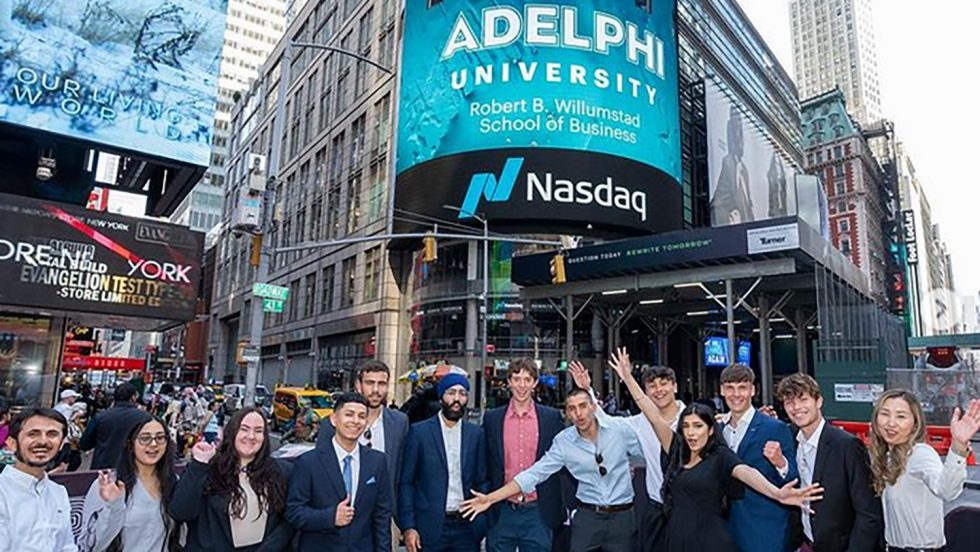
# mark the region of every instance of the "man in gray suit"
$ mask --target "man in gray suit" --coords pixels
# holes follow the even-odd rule
[[[392,497],[395,497],[400,479],[400,465],[404,443],[409,430],[408,417],[400,411],[387,408],[389,383],[391,378],[391,369],[384,363],[377,360],[369,360],[357,369],[354,380],[354,389],[366,398],[369,406],[367,426],[359,441],[362,445],[385,453],[392,487]],[[318,433],[316,447],[320,449],[325,447],[333,455],[331,441],[335,432],[333,425],[324,421]]]

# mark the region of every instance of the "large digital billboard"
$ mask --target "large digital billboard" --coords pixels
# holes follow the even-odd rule
[[[797,214],[795,168],[764,136],[716,82],[708,79],[706,86],[709,191],[712,226],[722,226],[762,220]]]
[[[194,308],[198,292],[204,234],[166,223],[86,210],[62,204],[0,194],[0,304],[46,309],[185,321],[194,319]]]
[[[219,69],[228,0],[134,0],[66,1],[12,0],[0,2],[0,54],[5,62],[0,67],[0,121],[134,152],[200,166],[208,166]]]
[[[470,221],[481,213],[497,228],[525,228],[531,230],[597,232],[626,235],[680,228],[681,222],[681,175],[675,1],[569,0],[531,4],[522,0],[410,0],[406,5],[400,94],[395,221],[412,213]],[[462,210],[452,213],[443,204]]]

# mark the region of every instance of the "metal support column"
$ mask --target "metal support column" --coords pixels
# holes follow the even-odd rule
[[[565,344],[564,353],[566,361],[571,361],[573,353],[574,329],[574,321],[576,317],[576,313],[574,311],[574,306],[573,297],[569,295],[563,298],[564,302],[565,312],[564,318],[566,323],[565,334]]]
[[[763,404],[771,404],[772,396],[772,385],[773,373],[771,347],[771,336],[769,316],[770,314],[770,307],[769,298],[764,294],[760,294],[758,300],[759,337],[760,345],[759,344],[761,387],[762,391],[761,398]]]
[[[735,307],[734,303],[733,288],[731,279],[725,279],[725,286],[726,295],[725,304],[728,342],[728,357],[731,362],[735,362],[737,347],[734,319],[734,313]]]
[[[799,373],[806,374],[808,370],[807,345],[807,317],[802,309],[795,309],[795,324],[797,348],[797,367]]]

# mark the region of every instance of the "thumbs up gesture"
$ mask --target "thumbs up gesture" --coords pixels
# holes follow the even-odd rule
[[[335,525],[338,527],[343,527],[348,525],[352,522],[354,515],[354,509],[350,504],[350,496],[348,495],[337,507],[335,518]]]

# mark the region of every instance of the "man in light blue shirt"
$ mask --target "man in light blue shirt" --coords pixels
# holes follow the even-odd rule
[[[577,512],[573,518],[571,552],[597,551],[608,552],[631,552],[634,546],[635,528],[632,509],[634,496],[630,467],[630,458],[642,458],[642,452],[635,432],[627,425],[600,420],[596,415],[596,406],[587,390],[574,388],[566,398],[566,415],[574,423],[556,436],[551,447],[540,460],[499,489],[489,494],[474,493],[474,498],[463,502],[461,512],[471,519],[496,503],[518,494],[527,494],[534,491],[536,485],[565,467],[577,481]]]

